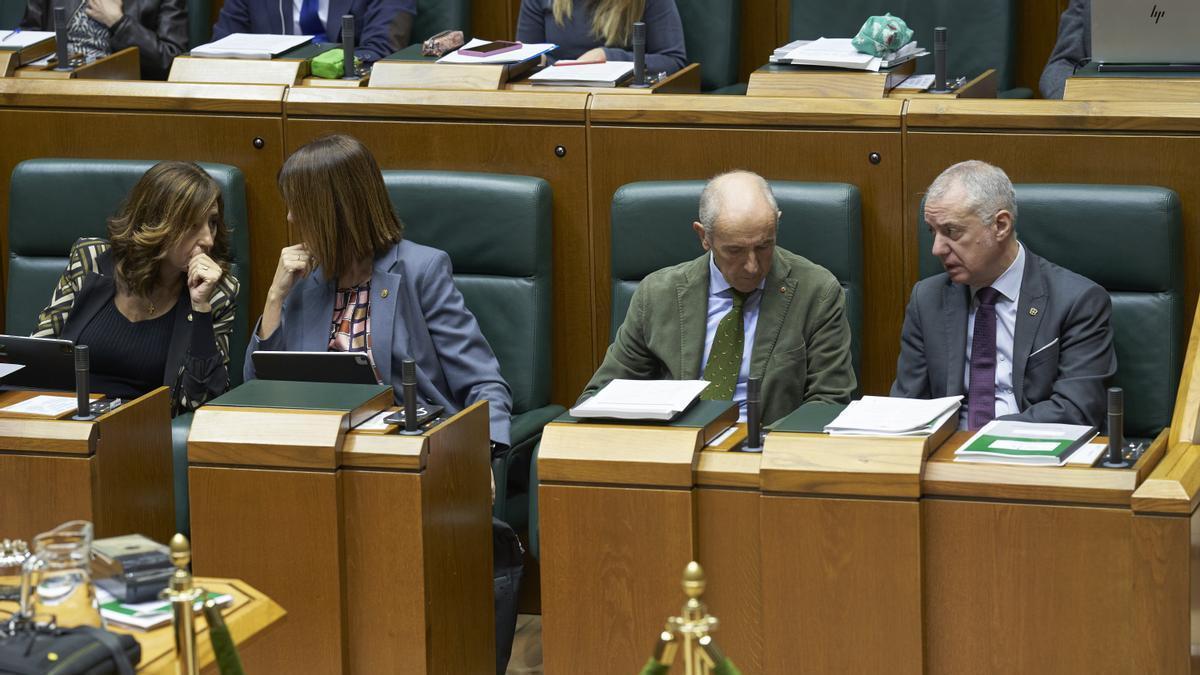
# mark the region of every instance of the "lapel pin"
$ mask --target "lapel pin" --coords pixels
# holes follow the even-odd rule
[[[193,316],[190,312],[187,316],[187,321],[191,322],[192,320],[193,322]]]
[[[387,298],[389,294],[389,290],[387,289],[382,289],[380,293],[381,298]]]
[[[782,294],[786,294],[786,286],[780,286],[779,291]]]
[[[1036,316],[1038,312],[1037,308],[1036,307],[1033,307],[1029,308],[1029,315],[1032,316]]]

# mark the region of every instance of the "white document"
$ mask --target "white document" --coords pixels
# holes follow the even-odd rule
[[[469,56],[460,54],[461,49],[469,49],[490,42],[486,40],[475,38],[465,44],[462,48],[440,58],[436,63],[467,64],[505,64],[520,63],[539,56],[556,48],[558,45],[550,43],[533,43],[523,44],[520,48],[502,53],[482,56]]]
[[[956,396],[933,399],[915,399],[892,397],[866,396],[859,400],[852,401],[842,413],[825,427],[825,432],[834,435],[926,435],[936,430],[951,416],[957,414],[963,396]]]
[[[989,449],[999,450],[1011,450],[1041,452],[1046,452],[1054,450],[1059,446],[1059,442],[1047,441],[1022,441],[1010,439],[997,439],[988,445]]]
[[[8,49],[17,50],[37,44],[45,40],[52,39],[56,36],[53,31],[43,31],[2,29],[0,32],[0,49]]]
[[[395,425],[384,422],[384,419],[396,411],[388,409],[381,412],[354,427],[356,430],[379,431],[384,431]]]
[[[894,89],[907,90],[924,91],[934,84],[935,74],[924,74],[922,75],[911,75],[902,82],[894,87]]]
[[[881,59],[859,52],[852,44],[851,38],[827,38],[823,37],[793,49],[782,58],[792,64],[833,67],[860,70],[879,71]]]
[[[627,419],[669,420],[687,408],[710,383],[705,380],[637,380],[617,379],[612,381],[594,396],[571,409],[570,414],[578,418],[599,417]]]
[[[1107,444],[1101,443],[1089,443],[1080,448],[1067,457],[1066,464],[1073,465],[1091,466],[1107,448]]]
[[[63,413],[76,410],[76,402],[74,397],[39,395],[16,404],[0,408],[0,412],[4,412],[53,417],[57,417]]]
[[[313,36],[238,33],[233,33],[219,40],[193,48],[190,52],[190,56],[216,58],[269,59],[282,53],[311,42]]]
[[[24,365],[12,363],[0,363],[0,378],[5,377],[24,368]]]
[[[607,62],[602,63],[546,67],[529,78],[530,83],[542,85],[614,87],[633,73],[633,62]]]

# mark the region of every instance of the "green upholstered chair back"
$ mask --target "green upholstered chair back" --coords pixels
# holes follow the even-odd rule
[[[514,414],[546,405],[550,399],[552,307],[551,291],[552,193],[549,184],[541,178],[514,175],[428,171],[383,171],[384,178],[393,206],[405,225],[405,238],[446,251],[452,260],[455,282],[497,357],[504,377],[512,389]]]
[[[143,173],[157,162],[152,160],[36,159],[19,163],[11,176],[9,215],[9,274],[7,290],[5,332],[25,336],[35,330],[38,314],[49,301],[52,292],[65,268],[71,246],[80,237],[107,237],[107,218],[116,213],[126,196]],[[245,349],[248,340],[249,266],[249,245],[244,177],[238,168],[223,164],[201,163],[202,167],[222,186],[225,222],[231,228],[232,272],[241,282],[230,350],[229,376],[232,384],[240,383]]]
[[[1027,249],[1062,267],[1087,277],[1109,291],[1112,301],[1112,322],[1118,369],[1112,385],[1125,389],[1126,434],[1151,438],[1170,422],[1185,347],[1181,207],[1177,194],[1170,189],[1148,186],[1056,184],[1019,184],[1015,186],[1018,207],[1017,234]],[[923,278],[944,271],[931,249],[933,240],[921,216],[920,229],[920,273]]]
[[[676,0],[683,28],[688,62],[701,64],[701,90],[709,91],[735,84],[738,80],[740,17],[740,0]]]
[[[25,0],[0,0],[0,28],[10,30],[18,26],[23,17],[26,4]]]
[[[934,26],[947,26],[949,47],[947,60],[949,75],[974,77],[989,68],[997,68],[998,85],[1001,90],[1012,89],[1015,57],[1016,0],[844,0],[840,2],[821,0],[792,0],[789,33],[791,39],[815,39],[819,37],[853,37],[869,16],[890,13],[905,20],[914,32],[914,40],[932,51]],[[933,73],[933,54],[918,58],[918,73]]]
[[[187,0],[189,48],[205,44],[209,42],[211,38],[213,22],[212,17],[212,0]]]
[[[697,258],[704,252],[690,224],[697,220],[699,200],[705,181],[655,181],[626,184],[617,190],[612,200],[611,217],[612,335],[624,320],[634,291],[641,280],[653,271]],[[771,186],[782,215],[777,240],[778,245],[827,268],[840,282],[846,294],[847,315],[851,328],[854,367],[858,373],[863,307],[863,286],[860,195],[856,186],[839,183],[815,183],[772,181]]]
[[[453,29],[462,30],[465,36],[470,38],[472,34],[470,29],[471,7],[471,0],[417,0],[417,11],[411,31],[411,44],[419,44],[429,37],[444,30]],[[478,0],[482,2],[496,2],[500,0]],[[484,36],[497,38],[501,36]]]

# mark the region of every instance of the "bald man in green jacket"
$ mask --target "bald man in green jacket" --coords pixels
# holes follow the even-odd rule
[[[746,379],[762,377],[763,423],[772,423],[809,401],[847,403],[856,383],[851,361],[851,340],[842,287],[827,269],[775,245],[780,213],[767,181],[750,172],[736,171],[714,177],[706,186],[700,200],[700,221],[692,224],[706,252],[697,259],[654,272],[638,284],[625,319],[597,372],[588,384],[580,400],[591,397],[613,379],[707,379],[711,383],[701,397],[736,401],[745,413]]]

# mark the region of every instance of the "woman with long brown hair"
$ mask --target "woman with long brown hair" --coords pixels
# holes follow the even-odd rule
[[[493,444],[509,444],[511,393],[491,349],[453,281],[447,253],[403,239],[403,225],[393,211],[378,164],[364,145],[349,135],[329,135],[306,144],[289,157],[280,172],[279,183],[290,222],[302,243],[283,248],[261,318],[252,335],[245,364],[245,379],[254,379],[253,351],[365,351],[375,370],[377,381],[393,386],[397,402],[401,401],[401,362],[409,357],[415,361],[419,395],[424,401],[443,406],[450,415],[482,399],[488,400]]]
[[[59,337],[89,346],[92,390],[119,397],[134,398],[164,384],[172,389],[172,414],[194,409],[227,389],[229,338],[233,325],[238,282],[228,271],[229,235],[223,219],[223,203],[219,185],[194,162],[160,162],[148,170],[133,188],[119,213],[108,221],[109,239],[82,238],[73,245],[67,266],[47,306],[40,314],[35,337]]]
[[[670,74],[682,69],[687,63],[682,23],[674,0],[522,0],[516,35],[517,40],[528,43],[553,43],[559,46],[549,55],[551,60],[575,60],[588,62],[629,61],[633,59],[631,44],[633,22],[642,21],[646,23],[646,71],[652,75],[662,72]]]

